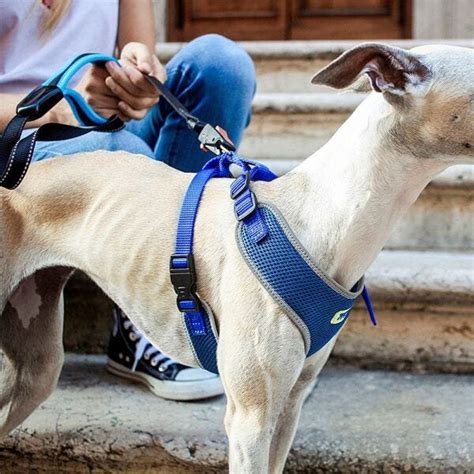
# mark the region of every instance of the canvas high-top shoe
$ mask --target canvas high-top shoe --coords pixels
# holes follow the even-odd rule
[[[199,368],[191,368],[174,361],[158,350],[142,335],[127,317],[120,308],[116,307],[114,311],[114,325],[109,344],[107,370],[113,374],[127,379],[145,384],[153,393],[162,398],[185,401],[203,399],[221,395],[224,391],[219,376]]]

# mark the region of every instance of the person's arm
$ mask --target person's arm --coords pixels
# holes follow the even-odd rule
[[[37,120],[26,123],[26,128],[35,128],[49,122],[57,122],[70,124],[74,124],[75,122],[73,115],[65,101],[63,100],[44,116]],[[3,131],[9,122],[16,114],[16,109],[17,105],[27,94],[5,93],[0,93],[0,133]]]
[[[159,100],[159,93],[146,79],[143,75],[152,74],[162,81],[166,81],[166,71],[154,53],[155,45],[155,25],[152,0],[120,0],[119,32],[117,45],[121,67],[113,63],[107,63],[106,67],[110,76],[104,81],[110,91],[119,99],[117,106],[119,114],[127,119],[140,119],[144,117],[149,109]]]
[[[151,72],[162,80],[166,79],[166,72],[154,54],[155,34],[153,7],[151,0],[120,0],[119,19],[117,47],[124,69],[114,68],[113,63],[107,64],[107,71],[99,67],[93,67],[89,69],[76,88],[85,98],[95,111],[108,118],[115,113],[125,120],[142,118],[150,107],[158,101],[158,93],[144,78],[142,73],[147,74]],[[43,117],[33,122],[27,123],[26,127],[33,128],[49,122],[57,122],[71,124],[76,124],[73,114],[65,101],[62,101]],[[26,94],[10,94],[0,93],[0,133],[15,114],[16,105]]]
[[[155,43],[155,25],[152,0],[120,0],[119,9],[119,19],[117,45],[118,56],[122,67],[118,67],[115,63],[106,63],[106,71],[98,68],[91,68],[94,77],[85,78],[77,88],[96,111],[107,117],[115,113],[124,120],[137,119],[143,118],[147,112],[159,99],[159,92],[145,80],[144,74],[152,74],[164,81],[166,77],[166,71],[154,53]]]
[[[119,17],[118,36],[117,45],[119,56],[125,46],[129,43],[141,43],[147,46],[150,51],[154,52],[156,38],[155,23],[152,0],[120,0]]]
[[[164,79],[164,69],[154,54],[155,40],[155,25],[152,0],[119,0],[119,19],[117,41],[117,54],[124,68],[119,68],[113,63],[109,63],[106,69],[92,66],[76,88],[96,112],[106,117],[116,114],[123,120],[136,119],[142,118],[150,107],[158,101],[157,93],[142,76],[139,71],[147,74],[151,72]],[[108,76],[113,69],[115,78],[119,78],[118,83]],[[138,85],[133,87],[132,80]]]

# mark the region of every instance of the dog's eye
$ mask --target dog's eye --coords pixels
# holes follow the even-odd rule
[[[463,143],[464,148],[469,149],[473,148],[472,147],[472,145],[470,143],[466,142],[467,143]]]

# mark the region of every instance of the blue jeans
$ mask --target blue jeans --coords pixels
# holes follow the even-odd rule
[[[166,85],[177,98],[188,108],[191,113],[206,122],[223,127],[237,146],[240,142],[245,128],[249,124],[251,113],[251,104],[255,90],[255,69],[252,61],[245,51],[228,39],[211,33],[196,39],[183,48],[166,66],[168,77]],[[85,136],[65,141],[37,143],[33,160],[39,160],[53,157],[103,149],[111,151],[121,150],[144,155],[156,160],[162,161],[180,170],[189,172],[198,171],[213,155],[201,151],[195,133],[188,129],[183,119],[174,112],[163,98],[149,112],[143,120],[129,122],[124,130],[114,133],[106,133],[92,132]]]

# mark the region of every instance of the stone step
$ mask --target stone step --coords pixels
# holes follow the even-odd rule
[[[271,158],[275,160],[301,160],[309,156],[326,143],[336,131],[348,118],[365,97],[365,94],[355,93],[326,94],[322,93],[300,94],[272,93],[268,94],[257,94],[254,100],[252,121],[245,133],[244,138],[239,150],[242,155],[254,159]]]
[[[353,312],[345,330],[341,333],[334,350],[335,359],[362,367],[417,371],[429,371],[474,373],[474,253],[399,251],[383,251],[367,272],[366,279],[378,317],[378,327],[372,326],[364,306],[360,301]]]
[[[365,367],[381,367],[400,370],[454,372],[474,372],[474,254],[457,253],[399,251],[383,251],[367,274],[367,281],[378,316],[380,327],[372,328],[366,311],[360,304],[355,308],[346,329],[342,332],[334,351],[334,359]],[[66,293],[65,346],[67,350],[77,352],[103,352],[106,347],[111,321],[111,302],[83,276],[78,275],[69,283]]]
[[[57,390],[19,429],[0,442],[0,465],[2,474],[70,472],[79,473],[104,472],[162,473],[179,474],[186,473],[207,474],[227,472],[227,442],[223,427],[225,397],[197,403],[181,403],[159,399],[143,388],[105,373],[103,357],[69,355]],[[435,473],[465,473],[474,471],[474,413],[472,401],[472,377],[456,375],[417,375],[389,372],[327,367],[322,372],[319,383],[304,405],[300,424],[285,470],[286,474],[323,472],[344,473],[378,472]]]
[[[282,174],[292,169],[305,158],[324,145],[364,98],[366,94],[354,93],[345,93],[329,95],[321,93],[305,94],[276,94],[258,94],[255,99],[253,119],[245,134],[239,153],[248,158],[266,162],[275,172]],[[473,221],[474,201],[472,190],[474,186],[474,171],[472,166],[455,166],[433,181],[398,226],[387,245],[388,248],[460,250],[474,247]]]
[[[255,41],[240,43],[255,61],[257,75],[257,92],[284,92],[288,93],[321,91],[331,93],[330,89],[311,85],[310,80],[313,75],[346,50],[362,42],[363,41]],[[383,42],[408,49],[425,44],[449,44],[468,47],[474,47],[474,40],[467,39],[463,40],[450,40],[446,39],[430,40],[399,40],[393,41],[379,40]],[[165,63],[180,50],[184,43],[165,43],[157,45],[157,53]]]

